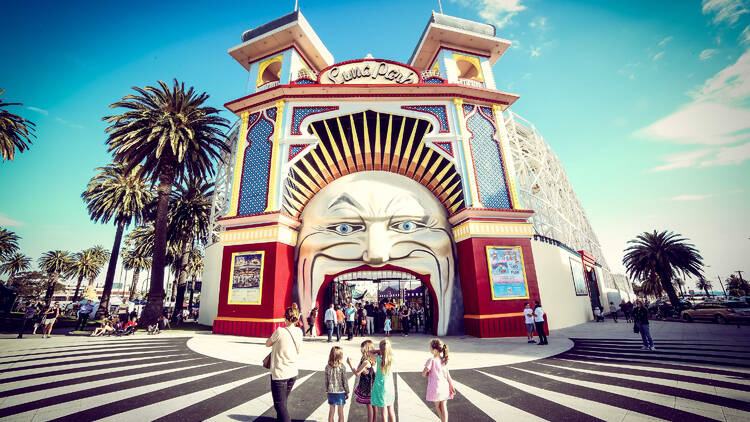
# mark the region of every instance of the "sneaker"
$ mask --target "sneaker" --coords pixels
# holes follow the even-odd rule
[[[656,350],[655,346],[651,346],[650,349],[650,350],[654,351],[652,350]]]
[[[534,340],[528,340],[527,343],[536,343],[536,341]]]
[[[641,350],[650,350],[649,347],[645,346],[643,346],[642,345]]]

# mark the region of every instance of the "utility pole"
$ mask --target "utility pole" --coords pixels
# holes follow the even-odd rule
[[[727,295],[726,292],[726,291],[722,282],[720,276],[717,275],[717,277],[719,281],[721,286],[724,293],[725,299]]]
[[[744,272],[739,270],[735,272],[739,273],[738,274],[741,282],[744,284],[744,281],[742,277],[742,272]]]

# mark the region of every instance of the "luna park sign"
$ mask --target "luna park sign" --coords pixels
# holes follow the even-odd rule
[[[361,60],[363,61],[347,62],[334,65],[329,68],[324,70],[320,75],[319,83],[324,84],[415,84],[419,83],[419,74],[413,69],[407,66],[393,62],[378,60]]]

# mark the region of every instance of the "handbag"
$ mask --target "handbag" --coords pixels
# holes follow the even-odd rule
[[[270,352],[263,360],[263,367],[267,369],[270,369],[271,365],[271,360],[272,352]],[[297,351],[299,354],[299,349],[293,336],[287,327],[284,327],[290,335]]]
[[[638,333],[640,332],[639,328],[637,324],[638,323],[634,323],[633,330],[633,332],[637,334]]]

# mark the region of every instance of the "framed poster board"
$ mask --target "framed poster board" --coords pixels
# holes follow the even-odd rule
[[[577,296],[584,296],[588,295],[588,291],[584,275],[583,265],[580,259],[569,258],[572,276],[573,279],[575,292]]]
[[[264,251],[246,251],[233,253],[231,257],[231,266],[229,280],[228,304],[237,305],[257,305],[261,304],[261,296],[262,288]]]
[[[528,287],[523,260],[521,247],[511,246],[487,246],[486,251],[492,300],[498,300],[521,299],[529,298]]]

